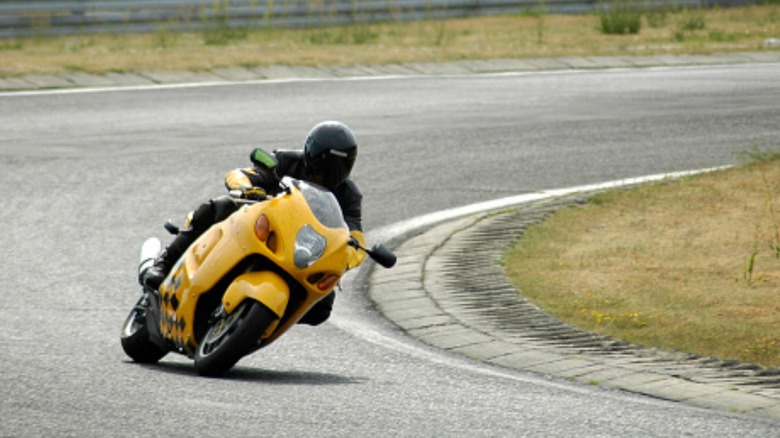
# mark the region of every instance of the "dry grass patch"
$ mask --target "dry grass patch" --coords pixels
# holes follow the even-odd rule
[[[684,351],[776,367],[780,365],[780,197],[780,161],[771,161],[672,182],[652,184],[625,191],[612,191],[596,196],[586,205],[563,210],[529,231],[506,256],[507,274],[524,295],[559,318],[587,330],[644,345]]]
[[[101,74],[109,72],[128,72],[148,70],[189,70],[198,71],[235,66],[298,65],[310,66],[452,61],[466,59],[522,58],[569,56],[630,55],[701,53],[737,51],[776,50],[762,46],[764,39],[780,36],[780,5],[768,5],[738,8],[649,13],[644,15],[642,29],[638,35],[604,35],[599,29],[599,15],[551,15],[534,12],[518,15],[417,22],[372,24],[316,29],[215,29],[207,32],[177,33],[167,31],[163,23],[157,32],[144,35],[85,35],[56,38],[31,38],[0,41],[0,77],[30,74],[59,74],[76,71]],[[701,28],[687,29],[693,15],[705,25]]]

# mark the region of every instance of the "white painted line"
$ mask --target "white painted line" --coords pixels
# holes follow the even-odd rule
[[[439,353],[434,347],[426,348],[402,338],[389,336],[365,321],[362,315],[354,315],[338,307],[334,309],[336,316],[328,322],[343,331],[372,344],[435,364],[446,366],[465,371],[477,373],[491,377],[506,379],[585,394],[591,391],[585,386],[561,383],[537,377],[533,374],[515,371],[488,364],[471,362],[461,358]],[[552,190],[514,196],[452,209],[418,217],[369,232],[369,240],[380,238],[389,239],[418,228],[469,215],[515,206],[534,201],[572,194],[677,178],[729,168],[730,166],[718,167],[696,170],[667,173]],[[666,403],[656,399],[648,398],[638,398],[636,402],[651,404]],[[354,273],[349,273],[345,278],[346,287],[350,288],[354,279]]]
[[[650,182],[679,178],[692,175],[725,169],[732,166],[717,167],[695,170],[666,173],[572,187],[568,188],[555,189],[513,196],[451,209],[425,215],[414,218],[381,228],[370,233],[382,236],[386,240],[412,231],[419,228],[434,225],[438,223],[471,215],[515,206],[535,201],[553,198],[578,193],[616,188]]]
[[[80,94],[114,92],[168,90],[198,88],[221,87],[248,85],[266,85],[299,82],[356,81],[391,80],[429,78],[436,79],[470,77],[517,77],[539,75],[568,75],[602,73],[606,72],[696,70],[712,68],[749,68],[756,65],[780,65],[773,63],[754,63],[698,65],[635,67],[621,67],[578,69],[517,71],[439,75],[434,75],[422,73],[413,75],[391,75],[342,77],[261,79],[245,81],[229,81],[142,85],[71,88],[36,90],[0,92],[0,97],[19,97]]]

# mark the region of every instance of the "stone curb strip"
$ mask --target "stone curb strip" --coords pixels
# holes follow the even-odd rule
[[[497,212],[477,214],[441,224],[398,245],[395,250],[399,262],[393,270],[373,270],[370,280],[370,295],[384,315],[411,336],[435,347],[493,364],[608,388],[613,388],[712,409],[780,419],[780,370],[676,352],[645,348],[586,332],[561,322],[524,299],[505,279],[501,265],[502,252],[516,241],[528,226],[540,222],[556,209],[585,201],[587,193],[535,202]]]
[[[639,68],[665,66],[725,65],[751,63],[780,63],[780,50],[768,50],[757,52],[744,52],[707,55],[667,55],[627,57],[570,57],[523,59],[468,60],[445,63],[414,63],[383,65],[364,65],[321,67],[276,66],[247,68],[242,67],[226,68],[203,72],[169,72],[161,71],[155,72],[111,73],[104,75],[97,75],[80,72],[61,75],[31,75],[16,77],[0,78],[0,91],[22,91],[48,89],[167,85],[187,83],[228,83],[248,81],[288,79],[312,79],[358,77],[441,75],[457,75],[514,72],[532,72],[552,70],[616,68]]]

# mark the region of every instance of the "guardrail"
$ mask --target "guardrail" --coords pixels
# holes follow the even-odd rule
[[[388,21],[405,21],[541,11],[553,13],[586,13],[610,5],[614,0],[344,0],[84,0],[39,0],[17,1],[0,0],[0,38],[101,33],[151,32],[163,29],[172,31],[201,30],[216,26],[253,28],[288,27],[308,27]],[[674,6],[691,7],[718,4],[727,6],[751,1],[745,0],[635,0],[646,9]]]

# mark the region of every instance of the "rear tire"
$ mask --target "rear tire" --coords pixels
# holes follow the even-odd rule
[[[252,351],[256,346],[265,330],[278,318],[276,314],[261,303],[247,298],[230,314],[220,318],[210,326],[199,345],[194,358],[196,370],[200,375],[214,377],[222,375],[232,368],[241,358]]]
[[[169,352],[161,348],[155,344],[150,340],[146,314],[148,310],[149,302],[148,297],[144,294],[129,314],[123,326],[121,337],[121,344],[126,354],[136,362],[143,363],[152,364],[156,363]]]

